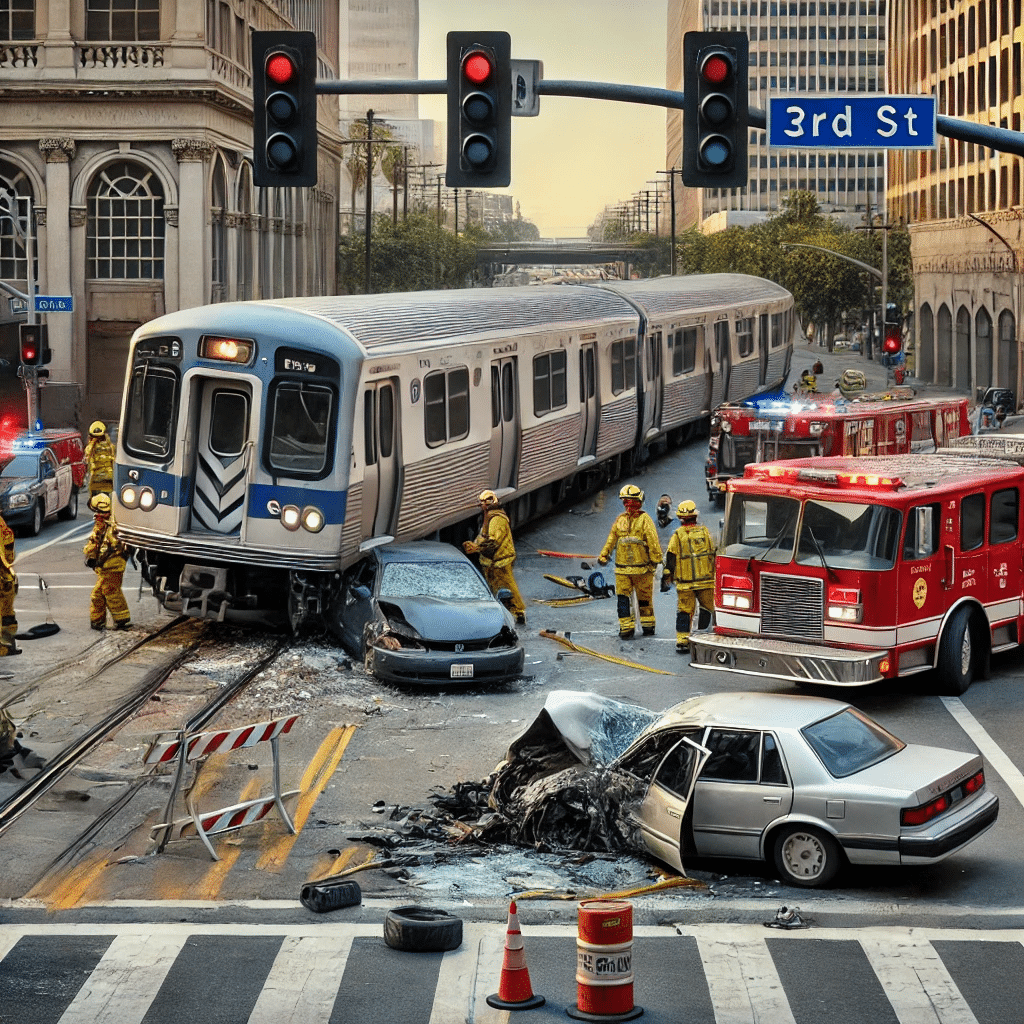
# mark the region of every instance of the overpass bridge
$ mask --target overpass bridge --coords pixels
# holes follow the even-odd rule
[[[477,264],[560,265],[601,264],[616,262],[632,263],[642,251],[626,243],[607,243],[537,241],[533,242],[516,242],[482,246],[477,250]]]

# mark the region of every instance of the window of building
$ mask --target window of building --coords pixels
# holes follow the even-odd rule
[[[7,198],[0,201],[0,278],[8,282],[27,282],[27,258],[23,234],[16,232],[12,216],[16,216],[24,229],[31,201],[31,192],[29,182],[23,171],[7,161],[0,160],[0,186],[6,193]],[[38,269],[35,276],[38,281]],[[38,260],[34,264],[38,268]]]
[[[35,39],[34,5],[36,0],[0,0],[0,40],[10,41]]]
[[[154,41],[160,39],[159,24],[159,0],[86,0],[86,39],[92,41]]]
[[[129,161],[121,161],[107,166],[96,175],[90,186],[88,200],[87,252],[88,276],[93,279],[163,279],[165,227],[162,190],[154,172],[139,164]]]
[[[564,349],[536,356],[533,361],[534,403],[534,412],[537,417],[555,410],[563,408],[567,405],[567,356]]]

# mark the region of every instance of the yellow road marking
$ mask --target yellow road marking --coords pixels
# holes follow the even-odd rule
[[[221,842],[216,850],[220,860],[212,864],[189,894],[189,898],[206,899],[214,899],[218,897],[226,877],[238,859],[242,851],[242,845]],[[260,788],[259,779],[252,779],[239,797],[239,803],[254,799],[259,795]],[[211,841],[217,841],[211,837]]]
[[[260,857],[256,866],[257,870],[279,871],[295,844],[311,812],[316,800],[327,784],[336,769],[355,730],[355,724],[332,729],[320,746],[307,767],[300,785],[300,795],[292,818],[296,834],[277,837]]]
[[[45,878],[27,894],[27,898],[36,898],[42,900],[51,911],[74,908],[107,867],[107,851],[97,851],[70,868],[49,886]]]

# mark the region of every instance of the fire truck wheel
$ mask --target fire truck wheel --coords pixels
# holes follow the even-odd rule
[[[805,888],[814,888],[826,886],[832,881],[841,866],[842,856],[838,843],[828,834],[814,827],[802,825],[789,825],[781,828],[774,838],[773,847],[773,861],[783,883]]]
[[[975,668],[980,648],[971,624],[971,610],[963,606],[956,612],[946,628],[940,641],[938,659],[938,673],[942,691],[948,695],[958,696],[964,694],[970,686],[975,674]]]

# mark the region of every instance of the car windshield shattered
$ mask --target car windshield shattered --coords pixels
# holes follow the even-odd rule
[[[486,600],[491,597],[490,591],[483,580],[468,563],[450,562],[393,562],[384,565],[379,590],[379,597],[394,599],[413,597],[433,597],[446,600],[460,600],[473,601]]]
[[[904,748],[906,744],[889,733],[876,723],[866,719],[851,707],[803,728],[801,732],[830,774],[836,778],[844,778],[880,762],[886,759]]]

